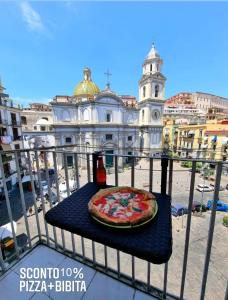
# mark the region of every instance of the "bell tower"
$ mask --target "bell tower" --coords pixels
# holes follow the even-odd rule
[[[142,77],[139,81],[139,100],[138,105],[140,109],[139,118],[139,124],[141,127],[140,131],[141,131],[140,141],[141,145],[140,147],[142,152],[146,153],[151,154],[157,149],[161,147],[161,140],[163,124],[162,123],[163,108],[164,104],[165,84],[166,78],[162,73],[162,69],[163,61],[155,47],[154,43],[151,49],[145,59],[143,63]]]
[[[142,101],[146,99],[158,99],[163,100],[164,98],[164,90],[165,82],[166,78],[162,75],[162,69],[163,61],[157,51],[154,44],[153,44],[151,49],[143,63],[143,72],[142,77],[139,82],[139,101]]]

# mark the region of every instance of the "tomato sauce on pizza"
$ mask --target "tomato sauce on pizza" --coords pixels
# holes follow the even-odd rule
[[[155,211],[156,204],[155,197],[153,194],[143,190],[130,187],[115,187],[101,190],[92,197],[88,205],[89,211],[93,216],[106,223],[116,225],[134,225],[139,224],[151,218]]]

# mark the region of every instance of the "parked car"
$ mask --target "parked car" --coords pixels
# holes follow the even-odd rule
[[[198,190],[200,192],[210,192],[214,190],[215,189],[211,186],[203,184],[198,184],[196,188],[196,190]]]
[[[226,188],[220,185],[219,188],[220,191],[224,191],[225,189]],[[214,183],[211,183],[210,185],[213,189],[213,191],[215,187]]]
[[[216,210],[219,211],[228,211],[228,204],[225,203],[219,200],[217,201]],[[210,209],[212,208],[213,204],[213,200],[208,200],[207,204],[207,208]]]
[[[201,212],[199,211],[205,212],[207,211],[207,207],[202,203],[202,204],[198,201],[193,201],[192,210],[192,212]]]
[[[171,214],[176,217],[179,216],[184,215],[182,214],[187,214],[188,212],[188,211],[187,207],[186,207],[181,204],[176,203],[176,204],[173,203],[171,207]]]

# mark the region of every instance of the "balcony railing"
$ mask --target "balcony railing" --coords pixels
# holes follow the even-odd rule
[[[6,201],[7,211],[15,247],[15,251],[4,259],[0,254],[0,266],[3,273],[12,265],[5,264],[19,259],[24,255],[21,250],[31,250],[38,244],[43,243],[88,265],[132,286],[160,299],[185,299],[187,294],[187,299],[204,299],[209,288],[209,293],[215,291],[211,299],[220,299],[227,297],[226,280],[221,276],[211,278],[211,266],[210,262],[216,221],[216,205],[219,198],[222,169],[227,163],[220,161],[189,160],[192,164],[191,171],[187,177],[188,181],[188,191],[184,193],[188,206],[188,212],[182,230],[186,234],[180,238],[177,232],[173,231],[174,247],[170,262],[160,266],[154,265],[146,261],[142,261],[133,256],[126,260],[125,254],[117,250],[111,249],[91,241],[92,244],[86,239],[47,224],[44,218],[46,211],[54,206],[52,200],[46,203],[41,183],[45,178],[48,184],[48,196],[52,199],[52,192],[56,190],[57,202],[62,200],[59,188],[60,180],[64,177],[68,196],[71,192],[69,181],[73,176],[77,189],[87,182],[92,182],[92,153],[71,152],[71,148],[77,145],[64,146],[64,151],[59,147],[42,149],[42,157],[39,149],[33,150],[13,150],[17,172],[20,197],[16,196],[22,207],[22,217],[25,225],[23,229],[28,239],[23,248],[19,247],[13,221],[12,203],[5,180],[2,158],[0,153],[0,168]],[[141,187],[143,177],[147,181],[145,185],[149,191],[158,192],[163,187],[158,183],[161,176],[165,181],[169,194],[174,200],[180,192],[175,190],[178,180],[176,174],[180,174],[184,181],[186,176],[182,176],[181,169],[177,169],[178,162],[186,159],[169,159],[168,172],[164,178],[164,170],[160,168],[163,159],[141,156],[116,155],[108,154],[113,160],[115,173],[108,175],[108,183],[116,186],[126,184],[125,180],[129,180],[129,186]],[[216,170],[213,197],[213,206],[209,215],[209,226],[204,231],[205,250],[199,253],[192,246],[193,241],[190,236],[190,232],[197,226],[193,224],[192,207],[197,176],[196,171],[197,162],[208,163],[212,164]],[[22,175],[19,166],[19,156],[24,158],[27,171],[31,179],[31,187],[30,191],[34,213],[33,217],[28,218],[27,213],[28,205],[26,201]],[[119,173],[119,165],[130,158],[132,167],[124,173]],[[67,165],[67,158],[68,154],[73,155],[73,166],[72,175]],[[41,210],[38,206],[37,196],[37,185],[41,199]],[[49,164],[55,169],[55,175],[50,175]],[[197,233],[197,240],[199,240],[201,220],[198,224]],[[86,166],[86,171],[82,170],[82,166]],[[45,167],[43,172],[40,167],[41,165]],[[143,162],[145,168],[140,167]],[[212,282],[212,288],[208,281]],[[178,239],[180,245],[176,244]],[[173,219],[173,229],[175,224]],[[219,295],[217,298],[214,295]]]

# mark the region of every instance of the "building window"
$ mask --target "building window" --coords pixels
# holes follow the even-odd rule
[[[67,143],[71,143],[72,140],[71,137],[66,137],[65,142]]]
[[[132,136],[128,136],[128,141],[132,141]]]
[[[111,134],[106,134],[106,142],[108,140],[112,140],[113,139],[113,135]]]
[[[155,85],[155,97],[158,97],[159,89],[159,85]]]
[[[111,113],[107,113],[106,116],[106,122],[111,122]]]
[[[142,112],[142,122],[144,122],[144,114],[145,114],[143,109]]]
[[[152,64],[150,64],[150,72],[152,72]]]
[[[25,116],[22,116],[21,119],[22,124],[25,125],[27,124],[27,120]]]
[[[159,64],[157,64],[157,71],[159,71]]]
[[[199,137],[201,138],[203,134],[203,130],[201,128],[199,132]]]
[[[146,97],[146,86],[144,86],[143,89],[143,97]]]
[[[40,130],[43,131],[47,130],[46,129],[46,127],[44,126],[40,126]]]
[[[34,126],[34,130],[37,130],[37,126]]]

